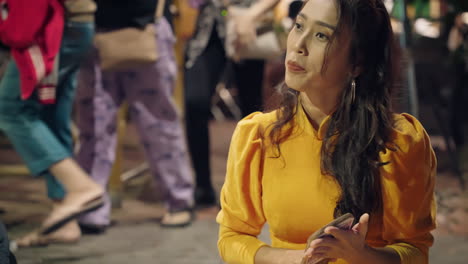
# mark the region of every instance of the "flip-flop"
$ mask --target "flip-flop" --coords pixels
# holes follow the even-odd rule
[[[48,246],[48,243],[44,241],[38,233],[31,233],[18,240],[14,240],[10,242],[10,250],[13,252],[17,250],[18,248],[35,247],[43,247]]]
[[[39,247],[45,247],[49,245],[50,244],[74,244],[78,242],[80,237],[69,239],[71,238],[67,238],[51,237],[43,236],[38,233],[30,233],[21,239],[12,241],[10,243],[10,249],[12,252],[17,250],[18,248]]]
[[[170,212],[166,213],[161,221],[160,225],[163,227],[176,228],[181,227],[185,227],[191,224],[193,220],[194,216],[192,210],[181,210],[183,211],[175,212]]]
[[[77,211],[73,211],[68,214],[64,215],[63,217],[51,224],[47,226],[41,228],[39,232],[40,235],[46,235],[51,233],[57,230],[67,223],[77,218],[81,215],[95,210],[103,206],[104,204],[104,200],[102,195],[99,195],[99,196],[92,199],[88,201],[81,205],[81,207]]]

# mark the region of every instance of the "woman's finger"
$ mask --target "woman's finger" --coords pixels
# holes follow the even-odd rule
[[[320,246],[313,249],[314,254],[315,253],[325,253],[330,251],[331,249],[330,247],[326,246]]]
[[[349,230],[342,230],[336,227],[327,227],[324,232],[327,234],[331,235],[336,239],[341,241],[345,241],[350,239],[351,232],[350,234]]]
[[[324,238],[319,238],[312,241],[309,246],[310,248],[314,248],[322,246],[332,247],[338,243],[338,240],[332,237],[322,237]]]

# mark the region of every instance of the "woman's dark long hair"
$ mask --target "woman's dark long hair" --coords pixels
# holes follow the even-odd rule
[[[396,47],[388,13],[382,0],[335,0],[337,5],[339,17],[337,35],[347,26],[351,36],[349,62],[362,70],[356,80],[355,98],[353,102],[350,86],[344,89],[336,110],[331,116],[321,150],[321,165],[322,173],[333,176],[341,188],[341,193],[334,212],[335,216],[349,212],[358,217],[365,213],[380,211],[382,205],[381,184],[379,167],[385,165],[385,161],[379,160],[379,152],[386,151],[389,140],[389,134],[393,126],[391,104],[392,90],[398,69],[397,64]],[[280,144],[290,136],[292,129],[285,132],[283,128],[293,119],[298,107],[298,92],[284,85],[279,91],[282,99],[277,113],[278,119],[273,125],[268,136],[281,155]],[[327,55],[325,57],[322,72],[326,66]],[[326,54],[330,53],[330,43]],[[334,40],[339,39],[338,35]]]

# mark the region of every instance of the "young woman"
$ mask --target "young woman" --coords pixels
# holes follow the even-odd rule
[[[281,93],[283,99],[281,107],[271,113],[253,113],[239,123],[233,136],[228,161],[226,180],[221,193],[222,209],[217,218],[220,228],[218,247],[222,258],[228,263],[300,263],[305,256],[311,264],[323,259],[340,263],[428,263],[428,248],[434,243],[430,232],[435,226],[434,180],[436,169],[436,159],[427,134],[421,124],[409,114],[397,114],[391,111],[391,94],[396,67],[391,26],[388,14],[382,0],[308,0],[297,17],[295,26],[288,35],[285,86]],[[331,227],[324,231],[331,236],[314,240],[306,250],[306,243],[309,236],[334,218],[345,213],[352,213],[357,221],[350,231]],[[265,222],[269,223],[272,245],[267,245],[256,238]]]

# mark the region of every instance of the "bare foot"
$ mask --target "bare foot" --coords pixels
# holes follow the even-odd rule
[[[81,236],[81,232],[76,220],[72,220],[64,225],[59,229],[47,235],[40,235],[39,231],[34,231],[16,240],[16,244],[19,248],[24,247],[31,247],[46,246],[50,244],[69,244],[78,242]]]

